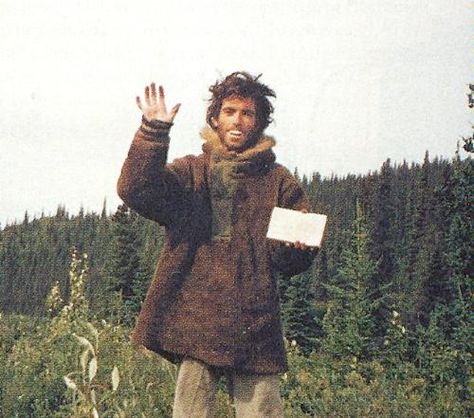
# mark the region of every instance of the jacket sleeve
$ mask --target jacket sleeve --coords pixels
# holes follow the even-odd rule
[[[292,247],[288,247],[282,243],[272,241],[270,245],[271,249],[271,256],[273,267],[284,275],[290,277],[301,273],[309,269],[317,252],[315,251],[305,251]],[[309,200],[295,178],[288,172],[282,181],[280,187],[278,202],[279,207],[301,211],[302,210],[311,211]]]
[[[170,226],[177,221],[185,209],[185,192],[182,179],[179,173],[179,167],[166,163],[169,145],[169,131],[172,124],[159,121],[148,121],[143,117],[141,126],[136,133],[121,171],[117,186],[118,195],[128,206],[144,217],[158,222],[163,225]]]

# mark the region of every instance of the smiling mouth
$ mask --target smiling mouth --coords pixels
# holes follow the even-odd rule
[[[234,131],[229,131],[229,135],[233,138],[238,139],[242,137],[243,135],[244,134],[240,131],[232,130]]]

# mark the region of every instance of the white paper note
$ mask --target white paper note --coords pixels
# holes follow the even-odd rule
[[[275,207],[272,213],[267,234],[267,238],[293,243],[298,241],[312,247],[320,247],[327,219],[326,215],[311,213],[305,213],[293,210]]]

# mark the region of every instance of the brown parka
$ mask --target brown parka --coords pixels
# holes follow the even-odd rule
[[[149,122],[144,119],[133,141],[118,182],[118,194],[127,205],[143,216],[158,222],[166,227],[166,241],[132,336],[134,342],[158,353],[172,361],[179,361],[186,356],[198,359],[212,366],[233,369],[243,373],[272,374],[285,371],[287,366],[280,316],[277,276],[281,274],[286,277],[302,272],[310,266],[315,253],[286,247],[266,239],[266,233],[272,209],[276,206],[298,210],[309,209],[308,201],[298,183],[287,169],[276,163],[272,147],[275,143],[271,137],[261,137],[255,145],[241,154],[225,151],[214,131],[206,128],[201,135],[205,141],[202,154],[198,156],[187,156],[166,165],[170,124],[157,121]]]

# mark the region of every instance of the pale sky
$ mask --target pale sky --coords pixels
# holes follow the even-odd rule
[[[60,203],[76,214],[81,205],[87,210],[100,211],[105,196],[111,211],[120,203],[115,191],[116,180],[141,116],[134,99],[152,80],[165,86],[169,106],[181,101],[182,105],[171,133],[170,159],[200,152],[199,130],[203,127],[209,85],[232,71],[243,70],[263,75],[261,80],[276,90],[274,122],[266,131],[277,139],[277,160],[293,171],[295,165],[301,173],[319,172],[323,176],[377,171],[384,160],[421,162],[427,148],[432,156],[452,157],[460,136],[469,136],[472,117],[466,104],[467,83],[472,82],[472,2],[463,0],[298,0],[183,1],[65,0],[0,0],[0,224],[21,220],[26,209],[31,217],[55,212]]]

